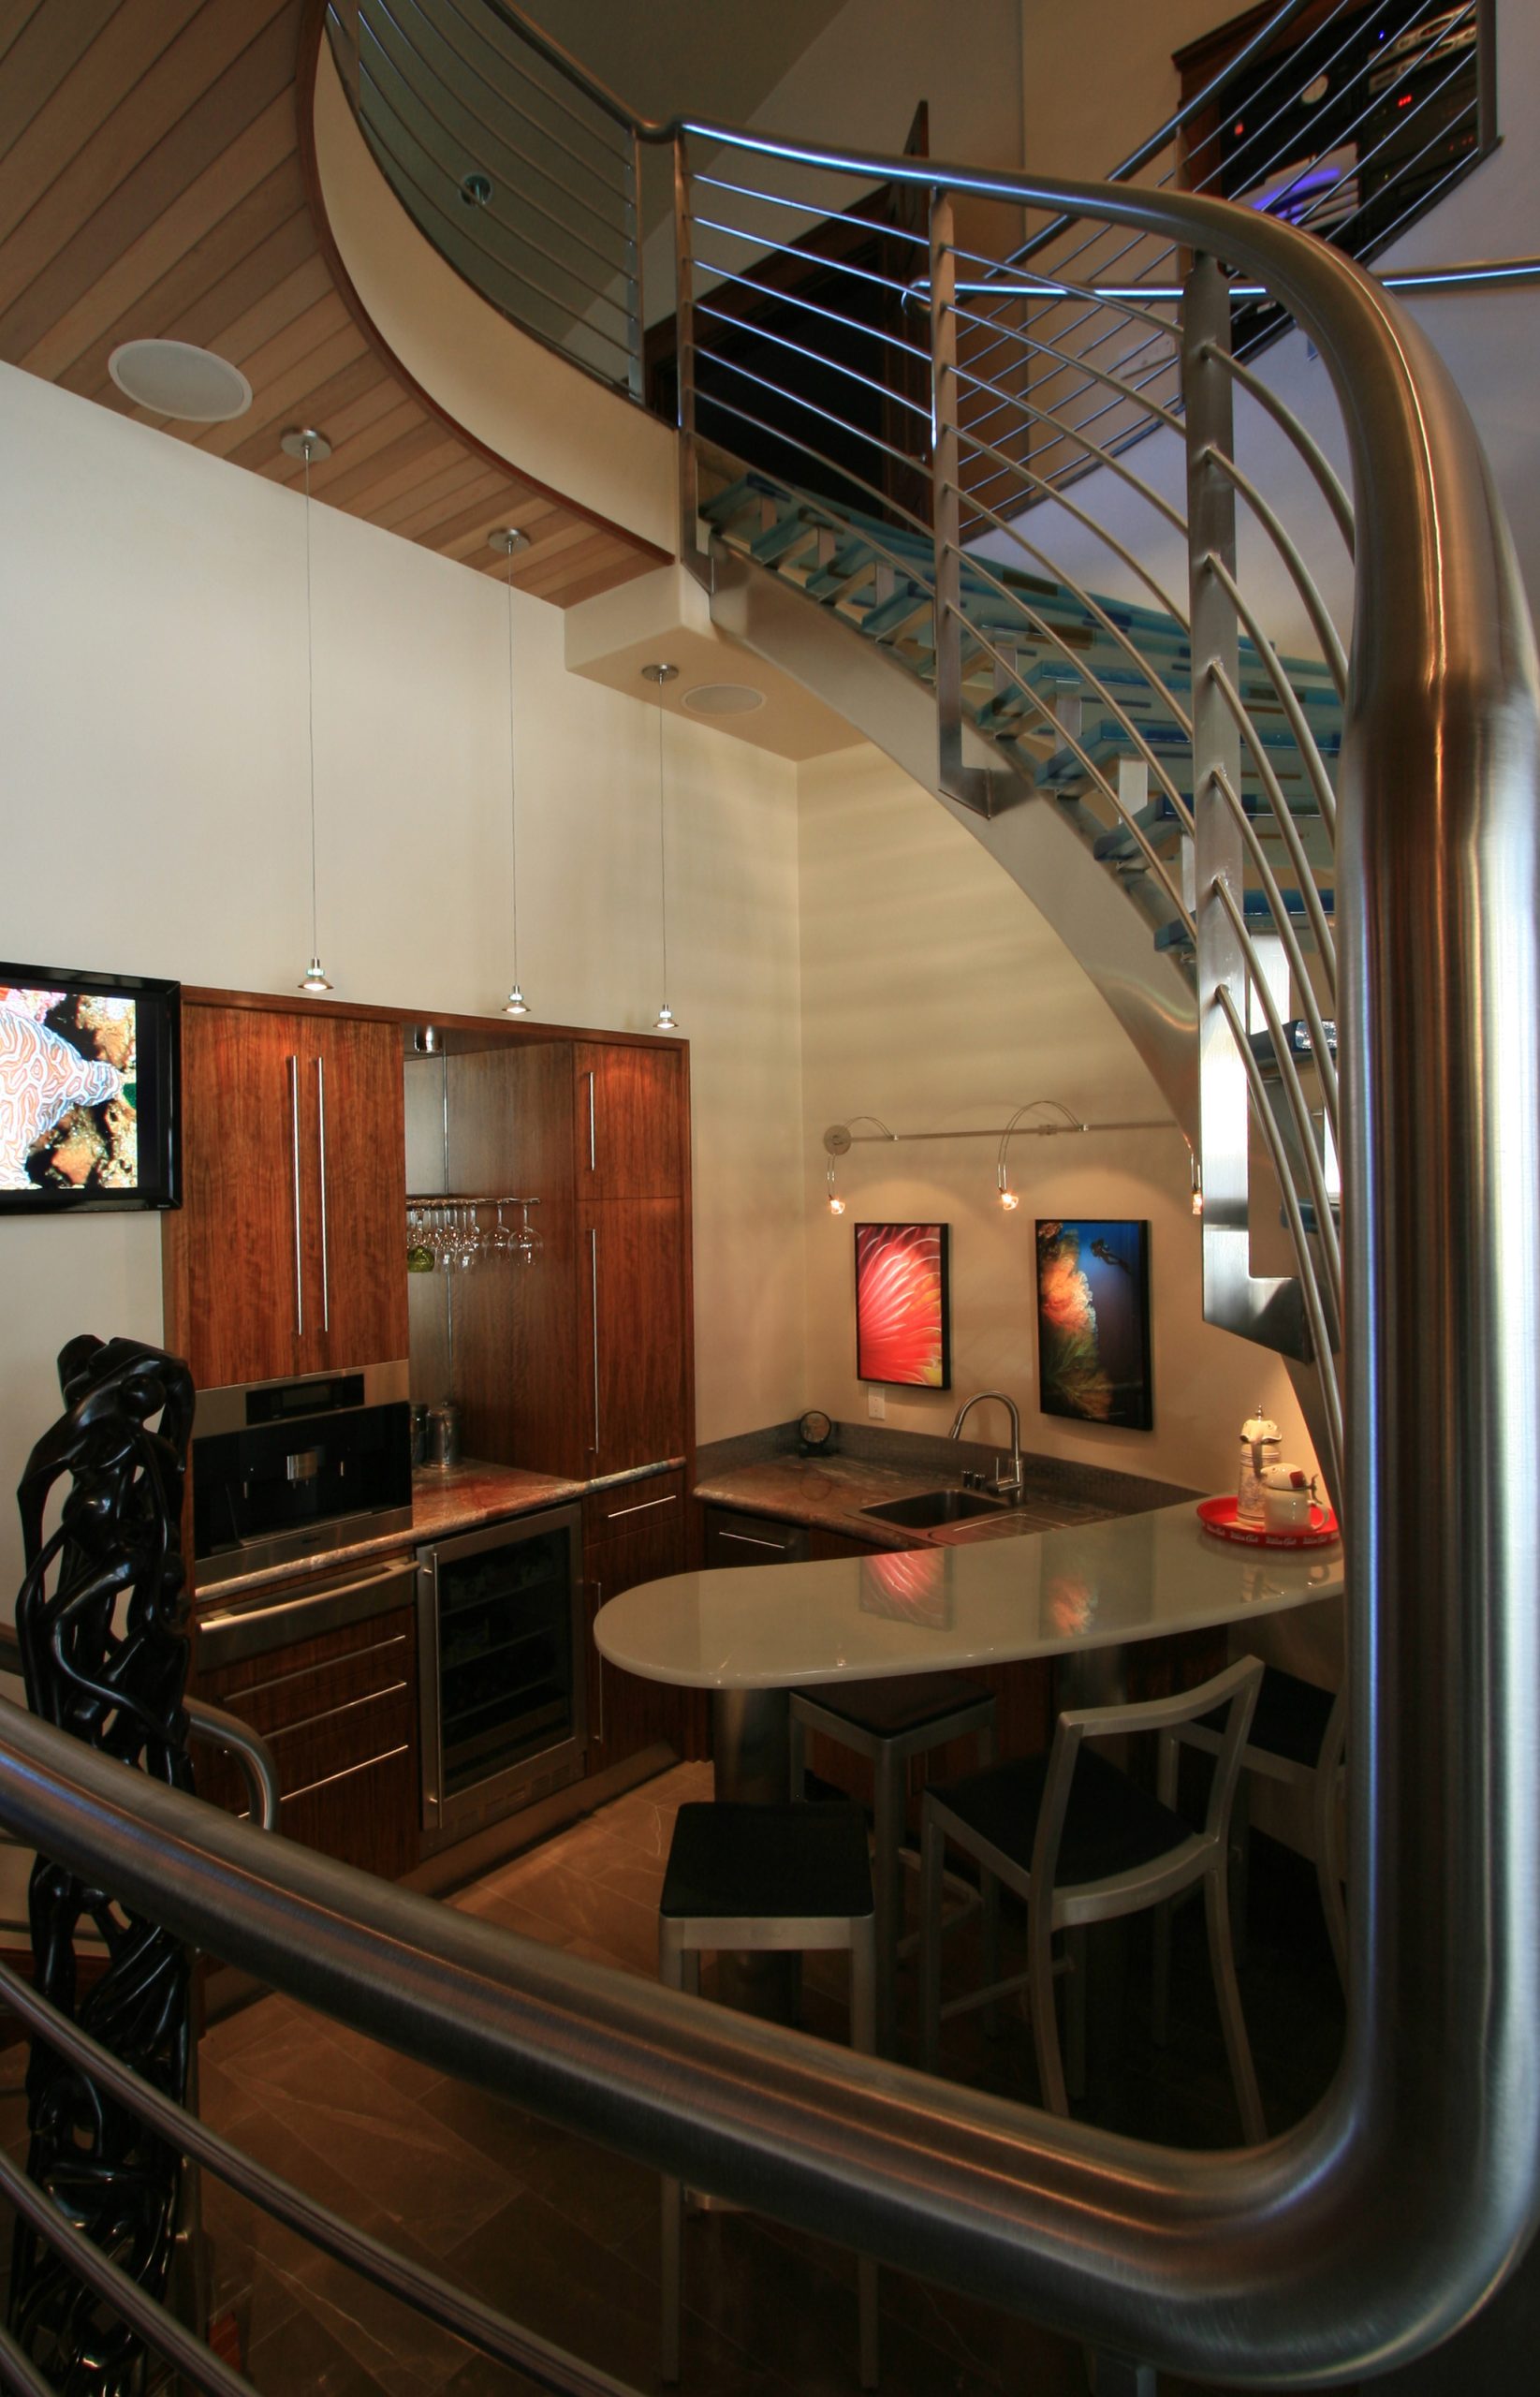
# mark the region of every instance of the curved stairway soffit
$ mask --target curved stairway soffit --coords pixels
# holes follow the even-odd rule
[[[1172,954],[1155,949],[1147,925],[1140,939],[1127,892],[1093,856],[1051,797],[1020,787],[1020,798],[989,817],[960,804],[939,790],[934,696],[861,634],[719,543],[713,545],[712,621],[734,640],[790,674],[842,716],[944,805],[1044,914],[1112,1011],[1190,1140],[1196,1139],[1198,1095],[1197,1010],[1195,985]],[[963,734],[968,763],[999,765],[999,757],[971,727]]]
[[[599,385],[513,326],[468,286],[418,231],[376,168],[352,113],[324,36],[324,0],[316,0],[307,16],[295,90],[301,145],[315,227],[338,287],[361,330],[419,402],[481,454],[601,532],[625,534],[638,551],[638,573],[672,560],[676,552],[678,513],[674,432],[667,425]]]

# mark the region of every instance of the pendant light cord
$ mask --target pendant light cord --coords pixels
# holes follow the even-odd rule
[[[663,1007],[666,1011],[668,1004],[668,959],[667,906],[666,801],[664,742],[664,710],[660,679],[657,694],[660,863],[660,919],[662,949],[662,989]]]
[[[315,770],[314,689],[314,656],[311,537],[310,444],[307,439],[303,454],[304,473],[308,714],[312,903],[312,958],[319,956],[317,891]]]
[[[519,987],[519,937],[517,834],[517,781],[516,772],[512,562],[515,551],[510,539],[506,559],[507,671],[510,778],[510,875],[513,923],[513,978],[515,990]]]

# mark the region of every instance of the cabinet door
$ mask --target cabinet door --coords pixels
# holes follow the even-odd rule
[[[319,1321],[324,1364],[339,1370],[403,1359],[408,1355],[403,1054],[399,1028],[389,1022],[323,1020],[312,1026],[304,1062],[306,1100],[315,1117]]]
[[[576,1080],[576,1185],[579,1200],[682,1197],[686,1131],[683,1102],[684,1081],[680,1051],[579,1042],[573,1051]]]
[[[603,1660],[593,1640],[593,1621],[603,1603],[636,1584],[679,1573],[683,1567],[682,1505],[675,1502],[637,1519],[631,1527],[589,1545],[584,1560],[589,1590],[588,1616],[590,1771],[597,1772],[659,1741],[667,1741],[680,1755],[688,1754],[695,1692],[631,1675]]]
[[[319,1229],[315,1207],[305,1202],[314,1176],[313,1118],[303,1107],[301,1059],[315,1026],[302,1019],[249,1009],[188,1007],[183,1015],[183,1092],[184,1205],[162,1219],[167,1345],[188,1360],[199,1388],[286,1376],[324,1358],[307,1354],[316,1322],[315,1289]]]
[[[582,1211],[579,1246],[579,1270],[582,1294],[585,1439],[593,1476],[623,1471],[682,1454],[684,1447],[684,1290],[682,1205],[676,1199],[615,1201]]]
[[[808,1560],[808,1530],[781,1521],[712,1506],[706,1508],[704,1533],[704,1563],[708,1569],[783,1564]]]

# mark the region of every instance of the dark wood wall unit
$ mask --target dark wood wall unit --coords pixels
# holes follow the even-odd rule
[[[389,1361],[407,1355],[403,1097],[399,1035],[389,1025],[312,1013],[251,1013],[193,1004],[184,1007],[183,1027],[183,1205],[162,1217],[165,1338],[169,1347],[187,1358],[199,1389]]]
[[[411,1871],[418,1857],[418,1830],[416,1615],[403,1608],[198,1676],[196,1695],[242,1718],[268,1742],[278,1768],[284,1835],[389,1878]],[[244,1783],[225,1757],[199,1747],[197,1757],[198,1793],[237,1814],[248,1809]]]
[[[681,1197],[683,1187],[688,1118],[682,1105],[682,1058],[678,1051],[623,1048],[607,1043],[578,1043],[574,1049],[575,1178],[579,1199],[603,1200]]]
[[[623,1472],[683,1453],[686,1447],[683,1260],[684,1215],[680,1199],[609,1200],[579,1211],[577,1246],[583,1324],[587,1327],[579,1360],[584,1393],[584,1472],[591,1477]]]
[[[592,1631],[599,1607],[627,1588],[683,1571],[687,1508],[684,1474],[676,1471],[590,1493],[583,1502],[589,1716],[589,1772],[599,1772],[661,1741],[683,1757],[708,1754],[708,1693],[641,1679],[623,1671],[600,1657]]]

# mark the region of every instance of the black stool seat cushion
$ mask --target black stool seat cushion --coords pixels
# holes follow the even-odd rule
[[[661,1915],[672,1918],[786,1917],[858,1918],[873,1914],[873,1900],[865,1820],[860,1809],[848,1803],[816,1805],[710,1802],[682,1804],[678,1813],[660,1904]]]
[[[992,1693],[984,1685],[950,1672],[910,1676],[901,1675],[850,1683],[840,1681],[807,1687],[791,1693],[836,1717],[878,1737],[895,1737],[922,1729],[930,1723],[942,1720],[966,1708],[990,1702]]]
[[[1056,1888],[1093,1881],[1151,1863],[1191,1838],[1193,1827],[1085,1745],[1076,1762],[1055,1875]],[[1047,1754],[994,1766],[927,1793],[1025,1871],[1030,1871],[1035,1830],[1049,1766]]]
[[[1316,1767],[1334,1702],[1333,1694],[1270,1665],[1264,1669],[1247,1744],[1313,1771]],[[1201,1718],[1204,1728],[1222,1734],[1227,1709]]]

